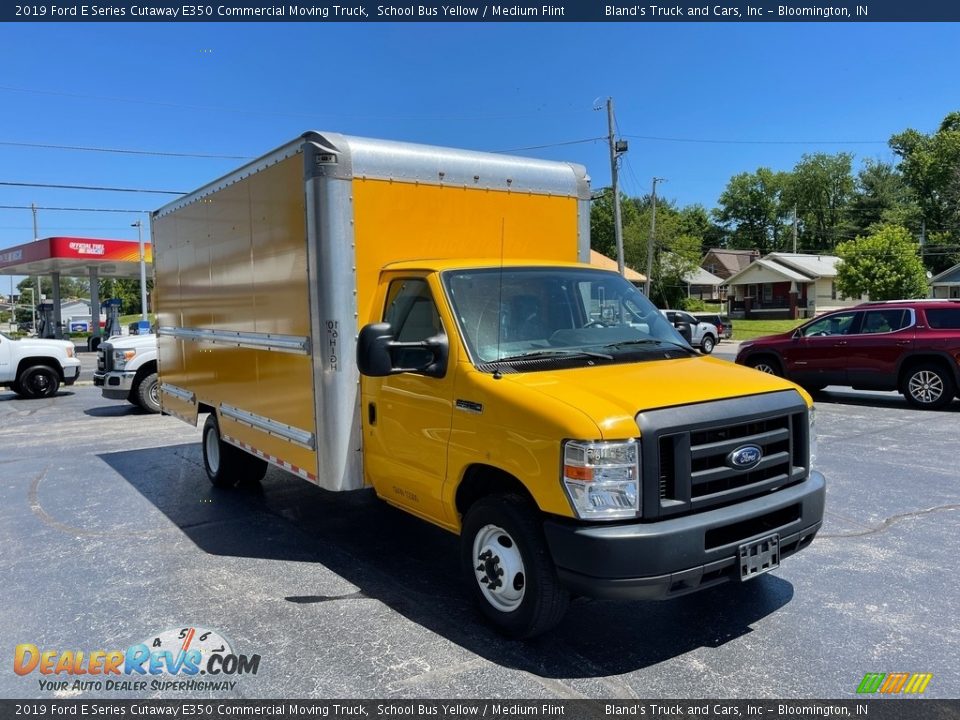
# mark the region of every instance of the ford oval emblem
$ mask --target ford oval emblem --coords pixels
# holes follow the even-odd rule
[[[737,448],[728,455],[727,460],[727,464],[731,467],[741,470],[746,470],[754,467],[759,463],[763,456],[762,449],[756,445],[745,445]]]

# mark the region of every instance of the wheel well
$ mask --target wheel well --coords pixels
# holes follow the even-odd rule
[[[536,503],[528,489],[514,476],[496,467],[480,464],[475,464],[468,467],[457,489],[455,500],[456,507],[461,516],[466,514],[467,510],[476,502],[484,497],[494,494],[515,493],[522,495],[536,507]]]
[[[926,364],[932,364],[936,365],[946,373],[952,380],[956,381],[956,376],[952,371],[950,365],[942,356],[936,355],[915,355],[904,359],[899,372],[898,379],[898,388],[903,388],[907,373],[919,365]]]
[[[47,357],[29,357],[21,360],[18,366],[15,379],[18,379],[23,371],[29,367],[42,366],[47,366],[56,371],[61,381],[64,380],[63,370],[60,364],[55,358]]]
[[[157,373],[157,364],[155,360],[145,363],[145,364],[138,369],[132,385],[131,392],[137,392],[139,385],[146,376],[152,373]]]
[[[762,352],[757,352],[749,356],[743,363],[749,366],[753,363],[763,359],[773,363],[782,370],[783,369],[783,365],[779,358],[775,353],[768,351],[760,351]]]

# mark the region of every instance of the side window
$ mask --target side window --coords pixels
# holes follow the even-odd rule
[[[886,333],[896,331],[908,326],[910,322],[910,315],[909,311],[901,309],[891,309],[889,310],[879,310],[869,311],[865,313],[863,323],[860,332],[863,334],[869,334]]]
[[[397,340],[406,342],[423,340],[443,332],[438,312],[429,289],[425,281],[421,279],[394,280],[388,289],[386,305],[383,320],[393,325]]]
[[[803,333],[804,337],[818,336],[845,335],[849,333],[854,324],[857,313],[852,312],[850,313],[838,313],[817,320],[803,328]]]
[[[928,326],[932,329],[960,329],[960,309],[925,309]]]

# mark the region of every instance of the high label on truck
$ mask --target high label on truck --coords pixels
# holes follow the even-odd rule
[[[323,133],[308,134],[153,214],[162,408],[194,425],[205,411],[203,445],[206,474],[219,487],[262,478],[268,461],[332,491],[372,487],[383,500],[462,536],[462,572],[482,610],[503,632],[518,637],[537,635],[560,621],[571,593],[623,598],[672,597],[730,580],[745,581],[777,567],[781,559],[808,545],[822,524],[824,477],[811,469],[814,413],[808,394],[778,378],[698,355],[649,301],[618,274],[589,267],[589,181],[581,166]]]

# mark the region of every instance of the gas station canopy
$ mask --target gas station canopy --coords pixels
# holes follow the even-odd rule
[[[140,258],[139,243],[134,241],[70,237],[51,237],[0,250],[0,275],[49,275],[57,273],[63,276],[88,276],[93,267],[99,276],[119,278],[140,278]],[[145,263],[152,263],[152,245],[144,242]]]

